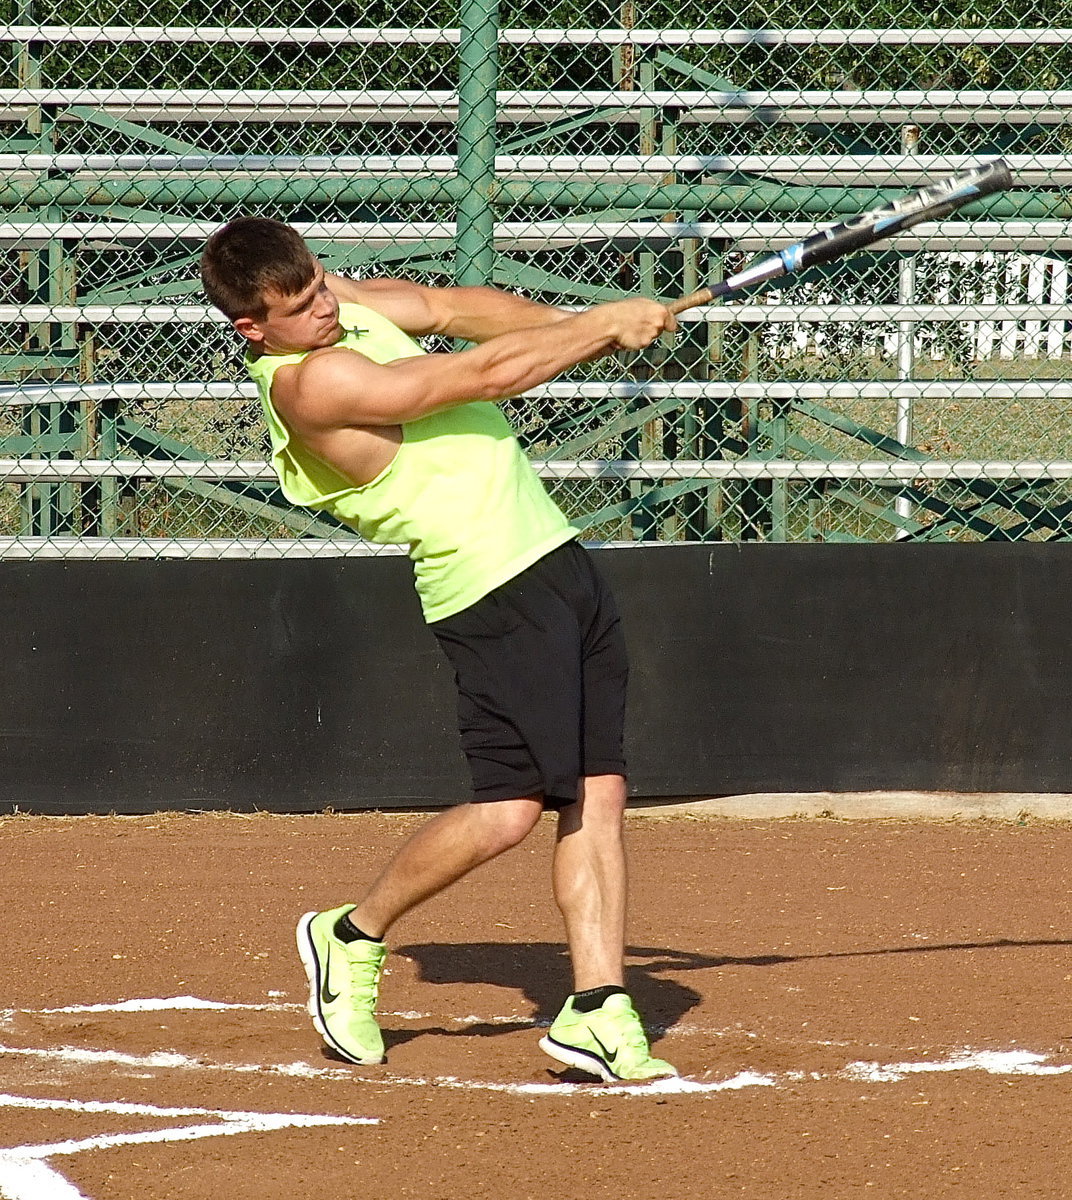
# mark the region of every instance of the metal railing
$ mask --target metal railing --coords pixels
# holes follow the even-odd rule
[[[510,413],[555,495],[590,536],[608,540],[1066,538],[1072,530],[1072,491],[1068,483],[1072,334],[1066,263],[1072,250],[1069,111],[1072,31],[1039,12],[1036,28],[1013,28],[1000,3],[980,3],[969,28],[818,28],[751,29],[706,28],[704,10],[675,9],[676,28],[658,29],[654,10],[629,2],[601,29],[588,9],[533,29],[467,0],[450,26],[438,8],[398,29],[352,28],[343,19],[231,27],[218,18],[151,23],[167,6],[150,2],[124,24],[125,9],[55,5],[23,0],[0,35],[11,51],[0,87],[0,554],[96,552],[281,552],[356,552],[350,532],[289,508],[273,486],[255,403],[227,326],[199,297],[195,264],[205,236],[240,208],[293,220],[333,271],[396,274],[436,283],[490,281],[569,308],[636,291],[671,298],[844,215],[999,153],[1014,171],[1016,190],[777,292],[685,313],[680,333],[643,355],[591,366],[509,403]]]

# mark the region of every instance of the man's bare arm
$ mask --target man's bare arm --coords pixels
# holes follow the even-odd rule
[[[568,317],[568,312],[534,302],[515,294],[488,287],[466,287],[434,288],[394,279],[355,281],[338,276],[327,276],[328,286],[341,301],[362,304],[385,316],[412,336],[439,335],[481,343],[506,333],[554,324]]]
[[[312,352],[288,378],[276,397],[278,406],[297,434],[363,426],[396,425],[475,400],[500,400],[548,381],[575,364],[621,349],[642,349],[663,332],[676,328],[676,320],[662,304],[639,298],[602,305],[548,325],[500,335],[479,346],[458,353],[427,355],[380,365],[351,350],[336,348]]]

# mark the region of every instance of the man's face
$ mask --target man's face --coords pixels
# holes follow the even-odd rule
[[[295,295],[285,295],[272,291],[265,295],[267,311],[263,319],[243,318],[235,322],[236,330],[261,347],[264,352],[277,354],[303,352],[331,346],[344,334],[338,318],[339,302],[326,285],[324,268],[317,262],[313,280],[303,291]]]

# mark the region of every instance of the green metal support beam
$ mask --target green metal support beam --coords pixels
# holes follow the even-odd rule
[[[254,177],[205,179],[40,179],[26,182],[9,180],[0,184],[0,208],[53,204],[68,207],[121,204],[162,209],[179,205],[314,204],[459,204],[471,187],[469,182],[456,176],[438,180],[402,178],[262,180]],[[495,205],[548,207],[579,211],[592,207],[649,208],[665,211],[686,208],[706,212],[762,213],[817,217],[856,213],[903,194],[898,188],[805,187],[757,181],[749,184],[601,184],[592,182],[516,181],[497,179],[489,185],[488,200]],[[1067,192],[1020,192],[980,200],[966,210],[996,218],[1072,218],[1072,199]]]
[[[497,0],[460,0],[460,22],[457,173],[463,188],[458,199],[456,237],[456,283],[467,286],[488,284],[493,280],[495,266],[493,193],[495,189],[496,121],[496,92],[498,81],[498,21]]]

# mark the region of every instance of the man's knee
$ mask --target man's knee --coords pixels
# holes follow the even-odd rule
[[[627,793],[626,780],[620,775],[585,776],[579,783],[577,801],[562,808],[559,813],[558,833],[560,838],[581,830],[593,835],[615,837],[620,836],[624,822]]]
[[[627,783],[623,776],[616,774],[586,776],[581,780],[578,793],[580,806],[592,817],[604,817],[618,820],[625,811],[627,796]]]
[[[482,835],[489,850],[498,854],[521,843],[538,823],[543,807],[541,798],[534,796],[508,800],[477,802],[474,807],[480,819]]]

